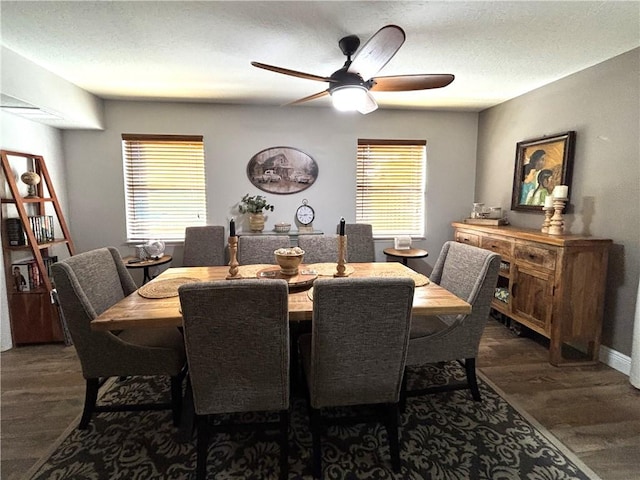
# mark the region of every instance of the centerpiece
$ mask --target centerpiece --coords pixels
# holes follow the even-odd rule
[[[280,248],[274,251],[274,255],[283,275],[287,275],[290,276],[298,274],[298,268],[301,263],[305,253],[300,247],[293,247],[291,248]]]
[[[239,209],[240,213],[249,213],[249,221],[251,232],[262,232],[264,229],[264,211],[274,211],[274,206],[268,203],[265,197],[261,195],[250,196],[249,194],[244,195],[239,204]]]

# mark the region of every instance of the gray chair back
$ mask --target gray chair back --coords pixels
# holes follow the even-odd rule
[[[498,276],[500,256],[487,250],[454,241],[449,241],[444,244],[430,277],[430,280],[471,304],[473,308],[472,316],[488,314]]]
[[[305,251],[303,262],[306,264],[321,263],[336,263],[338,259],[338,235],[309,235],[301,234],[298,238],[298,246]]]
[[[336,278],[338,279],[317,279],[313,288],[313,316],[311,342],[311,354],[308,377],[311,406],[317,408],[336,406],[398,402],[407,352],[414,290],[414,281],[407,278]]]
[[[207,266],[226,265],[225,254],[226,241],[225,240],[225,228],[222,226],[193,226],[191,227],[186,227],[185,232],[183,266]]]
[[[467,315],[442,315],[437,317],[449,327],[437,333],[435,338],[424,337],[426,344],[422,348],[420,344],[421,338],[412,336],[408,361],[409,365],[421,364],[433,362],[476,357],[481,336],[487,321],[497,281],[500,259],[499,255],[490,251],[458,242],[449,241],[444,244],[431,275],[430,280],[448,290],[472,305],[472,312]]]
[[[286,248],[290,246],[290,240],[288,235],[241,235],[238,241],[238,261],[240,265],[259,264],[276,264],[274,251],[279,248]]]
[[[345,233],[347,236],[347,256],[346,261],[350,263],[366,263],[375,261],[375,248],[372,231],[372,225],[368,224],[359,224],[347,223],[345,226]],[[339,226],[338,224],[336,232],[339,233]]]
[[[89,378],[113,375],[113,363],[119,364],[119,351],[124,345],[118,337],[110,332],[93,331],[90,327],[91,321],[117,302],[135,291],[137,287],[126,268],[117,249],[110,246],[79,254],[63,260],[52,265],[51,270],[59,301],[78,355],[81,361],[84,377]]]
[[[197,283],[180,286],[179,293],[183,317],[184,335],[195,408],[197,415],[250,411],[277,410],[289,409],[289,347],[288,288],[285,280],[268,280],[248,279]]]
[[[120,331],[117,335],[109,331],[93,331],[90,326],[91,322],[107,309],[135,291],[136,286],[126,268],[118,251],[113,246],[82,253],[56,263],[51,268],[58,303],[67,324],[79,358],[86,383],[85,403],[78,429],[86,429],[94,413],[108,411],[122,411],[172,408],[174,425],[179,424],[182,396],[182,381],[186,373],[184,341],[178,329],[172,327],[136,328]],[[100,379],[113,376],[124,377],[137,375],[150,376],[154,375],[171,377],[171,404],[160,403],[128,405],[97,405],[97,401]]]

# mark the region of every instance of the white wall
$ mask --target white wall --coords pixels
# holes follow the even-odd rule
[[[7,150],[22,152],[43,156],[63,210],[67,213],[65,166],[62,148],[62,138],[60,130],[33,122],[10,114],[0,112],[0,148]],[[0,265],[0,311],[1,315],[0,326],[0,350],[4,351],[12,346],[7,299],[7,291],[5,282],[4,261]],[[65,249],[55,253],[64,257]],[[70,227],[73,232],[73,223],[70,221]]]
[[[510,209],[516,142],[571,130],[577,131],[573,176],[570,188],[570,201],[573,207],[566,216],[568,232],[613,239],[614,245],[610,250],[602,344],[630,356],[634,313],[640,265],[640,85],[640,49],[636,49],[480,113],[479,124],[476,200]],[[542,213],[509,211],[511,223],[524,227],[539,228],[543,219]]]
[[[379,110],[366,116],[358,114],[341,114],[329,108],[289,107],[262,107],[168,103],[105,101],[105,131],[65,131],[63,136],[68,168],[68,191],[73,235],[78,252],[110,244],[119,247],[125,255],[134,251],[124,244],[126,237],[121,146],[121,133],[203,134],[205,145],[209,224],[227,224],[233,208],[245,193],[265,195],[276,210],[268,216],[266,229],[272,229],[274,223],[284,221],[293,222],[296,209],[305,197],[317,212],[314,227],[327,233],[333,233],[341,215],[351,222],[355,217],[355,171],[357,138],[426,139],[428,160],[427,237],[416,245],[431,252],[430,257],[412,264],[418,269],[429,271],[444,241],[451,238],[450,222],[465,217],[472,206],[475,176],[477,113],[393,111]],[[246,175],[246,166],[252,156],[263,149],[275,146],[290,146],[306,151],[319,165],[319,175],[315,183],[303,192],[287,195],[264,193],[251,184]],[[385,259],[380,250],[392,243],[387,241],[378,245],[379,260]],[[177,262],[182,258],[179,250]]]
[[[99,129],[103,127],[103,109],[102,100],[51,72],[37,65],[2,45],[0,49],[0,69],[2,84],[2,94],[7,95],[38,107],[58,116],[59,120],[52,121],[50,124],[57,127]]]

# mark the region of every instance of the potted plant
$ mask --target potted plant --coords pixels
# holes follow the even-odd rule
[[[265,197],[261,195],[250,196],[249,194],[245,194],[239,204],[239,209],[240,213],[249,213],[249,222],[251,231],[256,232],[261,232],[264,228],[264,215],[263,213],[265,210],[270,211],[274,211],[274,206],[268,203]]]

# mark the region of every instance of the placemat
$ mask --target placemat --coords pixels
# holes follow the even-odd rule
[[[380,277],[409,277],[413,279],[416,287],[426,286],[431,282],[425,275],[415,272],[410,273],[390,272],[378,272],[373,276]],[[313,286],[308,290],[307,295],[310,300],[313,300]],[[311,264],[308,268],[314,267]],[[334,263],[329,265],[335,265]]]
[[[240,265],[238,268],[238,274],[243,278],[256,278],[257,274],[259,271],[269,267],[273,267],[276,265],[270,264],[253,264],[249,265]]]
[[[177,277],[175,278],[153,281],[144,285],[138,289],[138,294],[143,297],[151,299],[155,299],[168,298],[178,296],[178,288],[182,285],[199,281],[198,279],[187,277]]]

